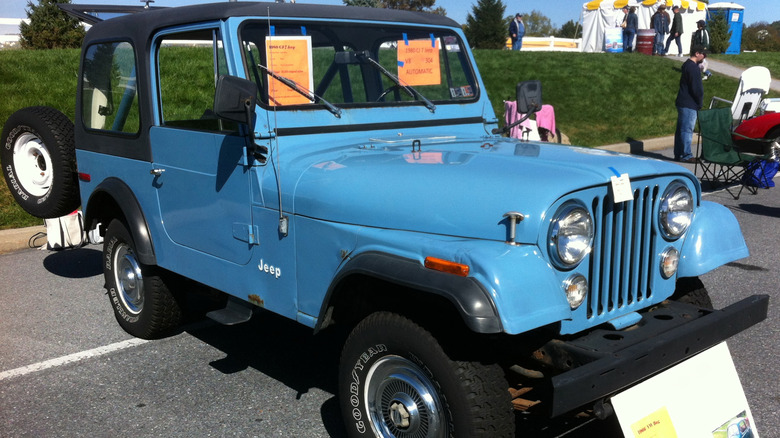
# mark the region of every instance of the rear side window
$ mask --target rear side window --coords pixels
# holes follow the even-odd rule
[[[139,132],[139,110],[136,85],[136,61],[133,46],[129,42],[98,43],[87,48],[84,58],[82,84],[82,118],[85,128],[112,132],[135,134]]]

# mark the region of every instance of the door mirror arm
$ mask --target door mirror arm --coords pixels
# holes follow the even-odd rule
[[[222,75],[218,78],[214,101],[214,113],[221,119],[235,122],[245,126],[244,134],[247,144],[247,149],[259,162],[265,163],[268,151],[266,147],[258,145],[254,142],[254,109],[257,103],[257,86],[254,82],[238,77],[226,75]]]

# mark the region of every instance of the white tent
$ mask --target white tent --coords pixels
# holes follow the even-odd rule
[[[619,27],[624,15],[621,9],[625,6],[634,6],[638,15],[639,29],[651,29],[651,18],[660,5],[666,5],[672,17],[671,6],[680,6],[683,20],[683,32],[681,39],[684,53],[689,53],[691,36],[697,28],[696,22],[700,20],[706,20],[707,5],[700,1],[688,0],[593,0],[582,5],[581,21],[583,30],[581,47],[583,52],[599,52],[604,51],[604,36],[607,29]],[[674,54],[677,50],[676,45],[673,41],[669,51]]]

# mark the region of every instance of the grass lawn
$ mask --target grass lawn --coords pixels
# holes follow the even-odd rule
[[[55,107],[73,120],[75,110],[75,93],[77,80],[79,49],[69,50],[0,50],[0,87],[2,94],[0,101],[0,123],[4,123],[13,112],[24,107],[40,105]],[[28,215],[14,201],[4,180],[0,184],[0,229],[17,228],[43,224],[43,220]]]
[[[487,51],[476,51],[475,56],[496,113],[501,117],[503,113],[502,99],[514,99],[515,82],[522,80],[537,79],[542,81],[544,103],[552,104],[555,109],[557,127],[570,138],[572,145],[599,146],[634,139],[645,139],[674,134],[676,119],[675,101],[680,77],[680,67],[685,58],[655,57],[638,54]],[[732,99],[738,85],[738,80],[716,74],[705,85],[704,103],[708,103],[713,95]]]
[[[638,54],[519,52],[500,50],[477,50],[475,57],[497,116],[503,120],[503,100],[513,100],[517,81],[536,79],[542,80],[544,102],[554,106],[557,126],[574,144],[593,146],[617,143],[631,139],[645,139],[673,134],[676,118],[675,101],[680,73],[681,58],[654,57]],[[58,109],[70,118],[74,118],[79,49],[38,51],[0,50],[0,86],[4,92],[0,103],[0,122],[4,122],[15,111],[26,106],[43,105]],[[29,216],[17,206],[4,183],[0,184],[0,230],[41,224],[42,220]],[[737,88],[738,80],[715,74],[713,78],[705,83],[705,103],[714,95],[731,99]],[[733,57],[752,65],[763,63],[773,71],[780,71],[780,61],[765,54],[746,54]],[[731,57],[725,57],[726,62],[731,62]]]

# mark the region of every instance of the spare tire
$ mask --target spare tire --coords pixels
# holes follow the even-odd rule
[[[4,178],[15,200],[27,213],[40,218],[52,218],[66,215],[77,209],[80,204],[75,149],[73,123],[62,113],[52,108],[37,106],[22,109],[11,115],[3,127],[0,154]]]

